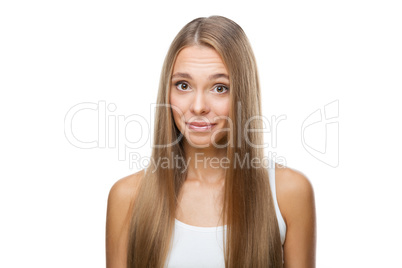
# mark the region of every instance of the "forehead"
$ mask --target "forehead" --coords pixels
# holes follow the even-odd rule
[[[192,46],[184,48],[180,51],[176,59],[173,70],[176,71],[182,68],[200,68],[200,67],[204,68],[211,67],[209,68],[219,69],[227,73],[227,70],[224,64],[222,59],[215,49],[204,46]]]

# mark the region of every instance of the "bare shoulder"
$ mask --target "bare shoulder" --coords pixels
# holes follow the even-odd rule
[[[298,171],[285,167],[276,166],[275,173],[276,190],[278,203],[280,210],[286,224],[286,233],[284,247],[284,268],[303,267],[315,268],[316,236],[316,219],[315,208],[314,191],[311,183],[304,174]]]
[[[145,170],[140,171],[118,180],[114,184],[111,188],[109,193],[107,205],[106,228],[106,267],[125,267],[126,254],[126,249],[128,241],[129,223],[130,223],[132,207],[137,191],[141,181],[144,176]]]
[[[145,170],[142,170],[128,176],[122,178],[115,182],[111,188],[109,194],[109,200],[112,199],[112,200],[117,199],[119,200],[130,199],[134,198],[135,195],[142,178],[144,177]]]
[[[313,187],[309,179],[301,172],[287,167],[278,165],[276,164],[275,174],[276,190],[278,202],[282,215],[287,225],[304,213],[305,213],[314,209],[314,192]]]
[[[117,224],[119,228],[123,225],[128,223],[129,217],[129,212],[132,207],[137,191],[139,185],[144,175],[144,170],[142,170],[133,174],[120,179],[114,183],[110,190],[108,198],[107,211],[107,226],[109,224],[113,225]]]

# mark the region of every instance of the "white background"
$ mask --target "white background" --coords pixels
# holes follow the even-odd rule
[[[315,191],[317,215],[317,267],[402,267],[400,256],[401,226],[400,206],[402,202],[400,186],[401,116],[400,96],[402,67],[401,10],[398,1],[286,1],[262,3],[254,1],[174,1],[139,3],[124,1],[2,1],[0,5],[0,76],[1,100],[0,225],[0,267],[105,267],[105,228],[107,197],[111,186],[119,179],[140,170],[135,167],[130,169],[129,162],[118,159],[118,149],[106,144],[105,148],[82,149],[72,145],[65,136],[65,116],[72,107],[81,103],[112,103],[118,108],[113,112],[107,111],[107,115],[113,118],[141,115],[150,122],[150,104],[155,102],[163,59],[173,38],[186,23],[200,16],[223,15],[237,22],[248,35],[257,59],[262,89],[264,116],[286,115],[287,119],[279,122],[277,146],[271,150],[285,158],[288,166],[301,171],[311,180]],[[303,146],[301,136],[302,123],[311,113],[334,101],[339,101],[339,135],[331,130],[331,142],[339,140],[339,165],[333,167],[312,156]],[[97,111],[88,111],[76,114],[72,127],[75,136],[82,141],[96,140],[98,135]],[[309,132],[312,147],[325,143],[325,122]],[[131,123],[120,132],[133,142],[139,139],[140,124]],[[149,141],[145,147],[130,150],[145,157],[150,155]],[[338,151],[330,151],[334,160],[338,157]]]

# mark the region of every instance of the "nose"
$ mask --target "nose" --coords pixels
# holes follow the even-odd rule
[[[210,108],[209,108],[205,94],[206,93],[201,90],[198,90],[195,95],[190,109],[192,113],[197,114],[206,114],[208,113]]]

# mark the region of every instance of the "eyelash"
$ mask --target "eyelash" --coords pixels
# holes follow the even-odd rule
[[[217,93],[220,94],[224,94],[228,92],[229,90],[230,89],[226,86],[222,84],[217,84],[215,87],[215,88],[219,86],[223,87],[227,90],[226,91],[222,93]],[[189,86],[187,82],[183,81],[179,81],[175,83],[176,89],[178,85],[183,84],[187,84],[185,85]],[[185,90],[177,89],[180,91],[187,91]]]

